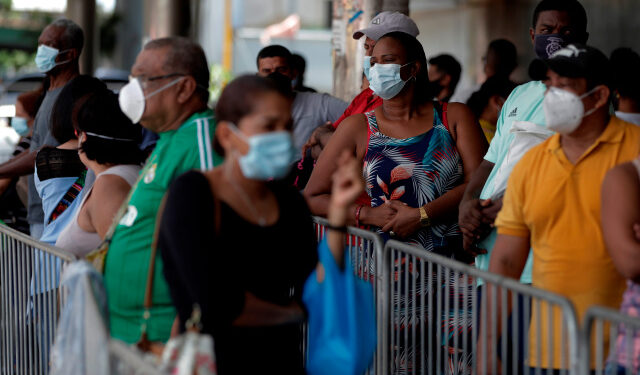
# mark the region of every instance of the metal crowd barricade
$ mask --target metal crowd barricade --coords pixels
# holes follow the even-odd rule
[[[63,267],[77,257],[60,249],[42,243],[24,234],[5,226],[0,226],[0,374],[48,374],[49,353],[55,334],[59,312],[65,301],[66,294],[60,287],[60,277]]]
[[[454,260],[396,241],[389,241],[383,251],[381,288],[388,297],[381,308],[382,320],[386,325],[382,331],[379,356],[392,367],[384,374],[496,374],[500,369],[502,374],[529,374],[532,368],[534,374],[548,374],[547,370],[559,369],[561,374],[578,375],[580,366],[578,341],[580,333],[574,308],[567,298],[522,284],[515,280],[486,272]],[[483,282],[482,293],[478,291],[478,281]]]
[[[378,339],[380,340],[380,334],[384,326],[382,318],[381,304],[379,302],[387,298],[379,286],[381,279],[381,275],[378,262],[375,260],[382,258],[383,241],[377,234],[373,232],[354,227],[348,227],[347,232],[346,243],[354,273],[360,278],[371,282],[374,288],[376,304],[377,325]],[[372,368],[369,369],[368,373],[373,374],[387,374],[387,366],[380,354],[380,341],[374,359]],[[319,217],[313,217],[318,241],[325,237],[326,231],[327,220]]]
[[[593,373],[597,375],[608,374],[616,374],[637,375],[640,371],[640,359],[636,349],[640,344],[640,318],[629,316],[608,308],[598,306],[589,308],[585,315],[582,334],[581,347],[582,369],[584,374]]]

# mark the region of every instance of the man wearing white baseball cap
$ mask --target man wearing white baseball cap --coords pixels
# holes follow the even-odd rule
[[[354,32],[353,38],[357,40],[364,36],[366,37],[364,44],[365,56],[363,64],[365,76],[368,82],[369,77],[370,59],[375,44],[377,40],[386,34],[393,32],[402,32],[415,37],[419,34],[418,28],[414,21],[406,15],[398,12],[385,11],[380,13],[373,18],[367,27]],[[382,99],[374,94],[370,88],[366,87],[363,91],[354,98],[340,118],[331,125],[327,126],[331,131],[335,130],[343,120],[352,115],[368,112],[374,109],[382,104]],[[318,128],[311,136],[309,140],[303,148],[303,152],[319,144],[317,135],[320,128]]]

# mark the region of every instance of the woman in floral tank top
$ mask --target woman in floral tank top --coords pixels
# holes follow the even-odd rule
[[[415,38],[403,33],[391,33],[379,38],[373,50],[370,87],[383,99],[381,106],[370,112],[349,117],[338,128],[321,154],[304,192],[312,212],[317,215],[326,215],[330,196],[331,180],[339,155],[345,150],[351,150],[362,164],[367,193],[371,199],[371,205],[353,205],[349,224],[368,227],[378,231],[385,240],[392,237],[437,253],[449,256],[461,253],[461,236],[457,223],[457,208],[469,178],[482,160],[487,148],[486,139],[470,111],[465,105],[457,103],[447,105],[432,101],[435,91],[427,76],[427,60],[422,46]],[[421,337],[421,329],[437,320],[424,316],[411,322],[415,331],[394,332],[398,339],[393,351],[394,373],[419,373],[422,366],[450,353],[452,340],[448,333],[455,332],[463,334],[469,330],[450,319],[457,315],[451,311],[445,311],[442,317],[450,323],[441,343],[432,338]],[[411,286],[394,283],[395,295],[408,296],[409,302],[417,311],[422,300],[436,303],[434,289],[427,285]],[[393,300],[394,327],[409,322],[406,309],[401,308],[405,300]],[[395,272],[401,280],[406,272],[417,272],[412,266],[400,267],[407,259],[397,259]],[[434,352],[428,353],[417,346],[426,345],[429,341]],[[459,303],[458,317],[465,308]],[[413,353],[425,353],[427,357],[414,356]],[[406,275],[412,280],[418,275]]]
[[[627,289],[624,294],[620,313],[640,319],[640,170],[640,157],[629,163],[618,166],[609,171],[603,183],[602,192],[602,223],[604,239],[612,259],[618,270],[627,279]],[[640,330],[620,325],[614,351],[610,353],[608,364],[607,374],[626,374],[627,367],[631,370],[630,374],[640,374]]]

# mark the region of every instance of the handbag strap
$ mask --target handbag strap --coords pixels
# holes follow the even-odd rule
[[[150,312],[153,301],[152,295],[154,283],[155,269],[155,265],[157,250],[157,245],[160,223],[166,202],[167,194],[165,194],[159,207],[155,225],[154,233],[151,247],[151,251],[148,271],[143,306],[143,322],[141,328],[141,336],[137,346],[147,351],[151,344],[148,339],[147,332],[147,323],[150,318],[151,313]]]

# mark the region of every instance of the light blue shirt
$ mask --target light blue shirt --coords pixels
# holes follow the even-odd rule
[[[85,184],[80,193],[67,208],[64,212],[57,217],[53,222],[48,223],[48,219],[60,201],[77,179],[77,177],[65,177],[53,178],[42,181],[38,178],[37,166],[33,174],[35,187],[42,200],[42,206],[44,213],[44,229],[40,241],[50,245],[54,245],[59,235],[62,231],[72,220],[83,199],[85,193],[95,180],[95,176],[91,170],[87,171],[87,175],[85,179]],[[37,259],[34,266],[34,277],[32,280],[32,295],[35,293],[42,293],[57,287],[60,279],[61,260],[40,250],[36,250],[35,255]]]
[[[547,86],[540,81],[532,81],[515,88],[503,105],[496,127],[496,132],[484,159],[495,164],[486,182],[480,195],[480,199],[490,199],[494,193],[496,183],[495,178],[498,170],[505,160],[512,142],[515,136],[511,131],[514,121],[527,121],[544,127],[546,123],[542,104]],[[488,270],[491,253],[497,238],[497,232],[494,228],[485,239],[479,243],[479,247],[487,250],[487,254],[477,256],[475,262],[476,267],[483,270]],[[522,283],[530,284],[532,280],[531,276],[532,268],[532,256],[531,251],[520,279]],[[478,284],[483,283],[480,279]]]

